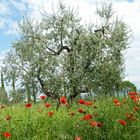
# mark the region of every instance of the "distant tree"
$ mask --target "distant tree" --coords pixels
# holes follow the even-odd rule
[[[128,94],[128,92],[132,92],[130,91],[135,92],[137,91],[137,90],[136,86],[131,82],[129,81],[123,81],[120,85],[120,92],[124,94],[124,96]]]
[[[0,103],[2,103],[7,104],[8,102],[8,97],[6,92],[5,87],[4,79],[2,69],[1,71],[1,81],[0,94]]]
[[[3,65],[4,64],[2,68],[4,76],[5,76],[4,80],[9,87],[11,86],[11,89],[9,97],[12,98],[12,101],[15,102],[16,90],[16,83],[18,76],[18,68],[13,62],[17,61],[16,60],[15,53],[12,51],[11,51],[7,53],[3,61]]]

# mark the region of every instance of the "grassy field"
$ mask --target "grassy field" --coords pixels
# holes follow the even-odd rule
[[[139,96],[132,93],[128,97],[119,99],[115,98],[103,99],[93,99],[89,101],[80,99],[75,100],[71,108],[67,109],[67,102],[64,97],[61,100],[61,107],[56,111],[56,106],[54,102],[50,100],[46,103],[44,98],[40,102],[35,105],[31,104],[19,104],[12,106],[8,107],[3,105],[0,106],[0,140],[10,139],[11,140],[127,140],[140,140],[140,123]]]

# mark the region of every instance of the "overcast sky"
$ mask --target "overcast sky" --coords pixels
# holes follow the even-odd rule
[[[4,56],[5,51],[7,51],[12,46],[12,42],[18,38],[17,27],[17,22],[20,22],[25,14],[34,18],[39,19],[40,19],[40,8],[44,7],[43,8],[46,12],[51,12],[52,6],[53,3],[53,6],[57,5],[58,1],[59,0],[0,0],[0,66],[1,64],[1,60]],[[140,87],[140,26],[139,28],[140,20],[140,0],[112,0],[114,9],[119,17],[129,25],[133,32],[133,36],[134,38],[132,43],[131,44],[131,48],[127,50],[127,52],[125,55],[126,74],[126,78],[136,84],[139,89]],[[92,20],[95,21],[96,2],[100,2],[103,0],[63,0],[66,4],[79,9],[79,13],[82,18],[82,22],[87,22],[87,23]]]

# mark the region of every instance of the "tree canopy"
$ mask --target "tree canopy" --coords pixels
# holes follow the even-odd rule
[[[124,76],[124,60],[123,56],[125,51],[128,47],[128,43],[131,33],[127,25],[115,15],[111,3],[102,4],[101,8],[97,8],[97,14],[101,19],[95,24],[91,23],[87,25],[81,24],[81,19],[78,14],[78,11],[68,7],[64,4],[61,1],[58,6],[58,9],[51,14],[43,13],[42,16],[42,20],[39,22],[30,18],[31,17],[25,17],[19,25],[20,33],[20,39],[19,39],[13,43],[13,50],[9,57],[5,57],[5,65],[7,68],[6,75],[15,81],[16,78],[20,79],[19,82],[25,82],[26,92],[28,96],[28,101],[30,101],[31,95],[34,96],[35,101],[37,91],[42,90],[47,96],[58,100],[61,95],[64,95],[71,100],[81,93],[90,93],[98,95],[114,95],[114,93],[120,89],[120,84],[123,80]],[[11,63],[12,61],[12,65],[8,66],[7,63]],[[13,90],[15,90],[14,85],[13,86]]]

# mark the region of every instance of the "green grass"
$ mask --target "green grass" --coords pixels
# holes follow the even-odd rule
[[[83,105],[78,103],[78,101],[75,101],[71,108],[68,110],[66,106],[62,105],[56,112],[56,107],[54,103],[51,103],[51,108],[46,108],[43,102],[38,103],[30,108],[26,108],[24,104],[18,104],[13,106],[0,109],[0,140],[8,139],[2,135],[6,132],[9,132],[11,135],[10,140],[75,140],[75,137],[78,136],[83,140],[136,140],[140,140],[140,110],[135,111],[134,108],[136,106],[140,107],[139,103],[135,104],[130,98],[126,98],[126,103],[122,103],[123,98],[118,101],[122,104],[117,107],[111,98],[110,99],[98,100],[95,103],[92,99],[92,105],[90,106]],[[90,126],[91,121],[100,122],[103,124],[102,127],[94,126]],[[92,114],[92,119],[88,120],[81,119],[88,114]],[[118,120],[126,120],[126,125],[121,125]],[[81,108],[87,113],[79,113],[77,109]],[[50,110],[54,113],[51,117],[47,115]],[[7,120],[6,119],[7,116],[11,116],[11,119]],[[74,114],[72,117],[71,114],[72,111]],[[47,102],[51,102],[50,100]],[[94,107],[96,104],[96,108]]]

